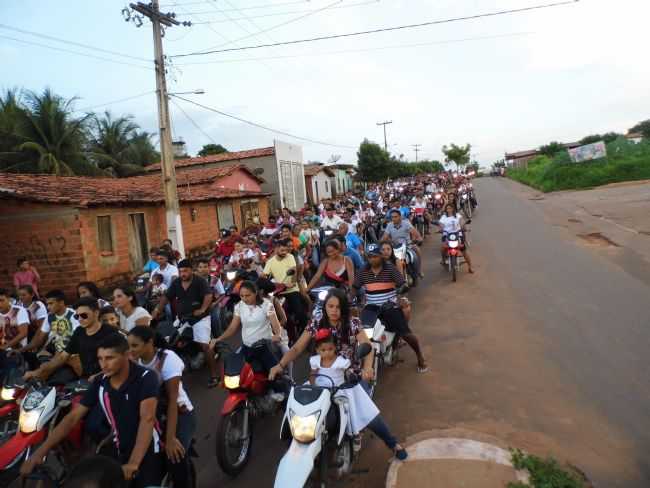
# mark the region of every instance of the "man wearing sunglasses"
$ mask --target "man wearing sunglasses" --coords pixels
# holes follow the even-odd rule
[[[99,308],[97,300],[91,297],[85,297],[78,300],[74,307],[76,312],[74,318],[79,322],[79,326],[74,331],[65,349],[57,353],[51,360],[35,370],[25,374],[23,378],[28,379],[33,377],[58,383],[64,383],[74,380],[76,375],[87,378],[99,373],[100,369],[97,357],[97,352],[99,345],[106,336],[114,333],[114,329],[107,325],[102,325],[99,319]],[[79,359],[78,363],[74,359],[77,355]],[[66,366],[72,364],[71,368]]]

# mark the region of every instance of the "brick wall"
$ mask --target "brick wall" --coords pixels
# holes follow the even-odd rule
[[[186,254],[190,255],[203,249],[209,247],[219,238],[219,231],[216,202],[197,202],[195,203],[185,203],[181,205],[181,216]],[[192,220],[192,211],[194,208],[195,218]]]
[[[244,170],[239,169],[230,175],[219,178],[216,186],[242,191],[248,191],[261,192],[261,185],[257,180]]]
[[[80,218],[78,210],[72,207],[6,200],[1,200],[2,210],[0,220],[2,235],[0,242],[0,287],[13,289],[13,274],[16,270],[16,262],[19,257],[26,257],[36,267],[42,278],[40,289],[42,294],[52,289],[61,288],[73,297],[76,283],[86,277],[85,273],[80,230]]]

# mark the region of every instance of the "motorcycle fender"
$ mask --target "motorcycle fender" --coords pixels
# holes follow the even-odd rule
[[[18,410],[18,404],[15,402],[10,402],[0,407],[0,417],[3,417],[8,415],[12,413],[13,412]]]
[[[37,445],[44,441],[47,433],[47,429],[42,429],[40,430],[29,434],[25,434],[19,431],[10,439],[2,445],[2,449],[0,449],[0,470],[9,469],[27,448]]]
[[[243,392],[229,392],[229,393],[222,407],[221,415],[227,415],[234,411],[238,407],[241,402],[246,402],[247,398],[247,393]]]
[[[347,397],[343,396],[337,396],[334,401],[339,409],[340,417],[339,433],[338,434],[337,444],[340,445],[342,440],[345,435],[346,431],[349,421],[349,403]]]
[[[282,458],[279,464],[274,485],[274,488],[303,488],[308,478],[314,467],[314,462],[316,458],[321,451],[321,439],[320,437],[310,444],[303,444],[293,440],[288,450]]]

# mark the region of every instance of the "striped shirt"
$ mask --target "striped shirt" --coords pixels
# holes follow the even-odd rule
[[[368,265],[357,273],[354,286],[357,288],[365,287],[366,291],[366,303],[369,305],[381,305],[389,301],[394,301],[397,296],[397,289],[403,285],[404,281],[403,275],[399,271],[394,264],[388,262],[384,262],[381,270],[376,275]]]

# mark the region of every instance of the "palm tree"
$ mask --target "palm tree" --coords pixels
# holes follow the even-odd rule
[[[77,98],[66,99],[53,93],[48,87],[40,95],[34,92],[27,92],[23,101],[16,98],[15,93],[9,91],[2,101],[6,109],[5,115],[14,117],[12,131],[17,143],[11,150],[11,154],[3,153],[3,155],[19,159],[18,162],[8,165],[4,170],[19,172],[36,172],[60,175],[83,174],[94,175],[105,174],[87,161],[85,152],[86,134],[86,127],[90,114],[75,118],[72,107]]]
[[[99,167],[107,170],[119,176],[129,176],[144,172],[143,166],[150,163],[156,159],[157,154],[151,142],[151,136],[146,132],[138,132],[139,127],[133,120],[132,116],[113,117],[110,112],[106,111],[101,118],[94,115],[91,130],[93,135],[89,145],[91,157],[96,160]]]

